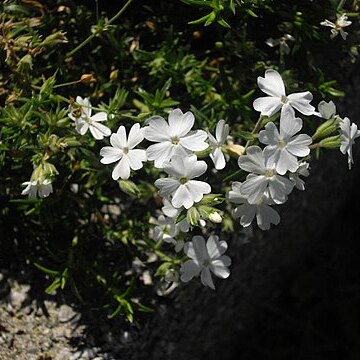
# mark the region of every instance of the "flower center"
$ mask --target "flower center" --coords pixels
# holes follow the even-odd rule
[[[279,148],[281,149],[286,148],[284,147],[288,144],[283,140],[280,140],[278,143]]]
[[[205,259],[203,262],[203,266],[206,267],[210,265],[210,260],[209,259]]]
[[[124,154],[128,154],[129,150],[129,148],[128,147],[124,147],[123,150]]]
[[[284,104],[286,104],[288,101],[288,99],[284,94],[281,98],[281,102]]]
[[[176,136],[174,137],[172,137],[171,140],[172,144],[177,145],[180,143],[180,139]]]
[[[181,184],[184,184],[189,180],[185,177],[181,177],[183,178],[179,178],[181,179],[179,180]]]
[[[274,171],[271,169],[267,169],[264,175],[267,177],[273,177],[274,175]]]

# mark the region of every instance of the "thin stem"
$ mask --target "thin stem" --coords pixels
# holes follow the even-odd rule
[[[263,119],[261,115],[260,116],[256,124],[255,125],[255,126],[251,133],[252,134],[254,135],[258,133],[262,126],[262,121]],[[248,140],[245,146],[245,150],[247,149],[249,145],[254,141],[252,140]]]
[[[61,84],[54,85],[53,87],[54,89],[57,88],[68,86],[75,85],[81,82],[81,79],[78,80],[69,82]]]
[[[340,0],[339,5],[338,3],[337,10],[338,12],[342,10],[344,5],[346,1],[347,0]]]
[[[66,57],[70,57],[72,56],[86,45],[103,30],[97,30],[88,37],[74,49],[67,53]],[[110,20],[106,22],[105,26],[108,25],[109,25],[119,18],[122,14],[133,1],[134,0],[128,0],[125,4],[119,11],[118,13],[113,16]]]

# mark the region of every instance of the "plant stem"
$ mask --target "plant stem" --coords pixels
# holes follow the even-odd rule
[[[256,124],[255,125],[255,126],[251,133],[252,134],[254,135],[258,133],[262,126],[262,121],[263,119],[261,115],[260,116]],[[252,140],[248,140],[245,146],[245,150],[247,149],[249,145],[254,141]]]
[[[347,0],[340,0],[339,5],[338,3],[337,10],[338,12],[342,10],[344,5],[346,1]]]
[[[66,57],[70,57],[72,56],[86,45],[103,30],[98,30],[93,33],[88,37],[81,43],[75,48],[66,54]],[[119,18],[122,14],[133,1],[134,0],[128,0],[125,4],[119,11],[118,13],[113,16],[110,20],[106,22],[105,26],[109,25]]]

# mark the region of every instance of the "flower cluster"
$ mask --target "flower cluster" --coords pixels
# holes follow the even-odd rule
[[[120,125],[114,134],[104,123],[108,117],[103,110],[92,115],[91,102],[78,96],[69,108],[69,117],[75,124],[76,131],[83,136],[89,131],[96,140],[103,140],[109,136],[109,143],[100,150],[100,163],[113,165],[111,179],[126,184],[134,173],[150,162],[159,176],[153,180],[163,205],[157,217],[150,219],[151,227],[149,234],[158,250],[164,243],[174,248],[176,255],[174,262],[167,267],[164,278],[173,279],[171,288],[176,287],[179,279],[185,283],[198,276],[204,285],[215,289],[212,274],[223,279],[229,276],[230,257],[224,255],[228,244],[210,231],[223,221],[224,211],[217,207],[226,199],[230,205],[235,204],[233,215],[244,228],[250,226],[255,220],[260,229],[265,230],[280,223],[280,216],[274,207],[285,203],[294,188],[305,190],[305,179],[309,174],[310,151],[325,148],[339,148],[342,153],[347,155],[350,169],[353,162],[352,147],[356,138],[360,136],[360,131],[346,116],[343,120],[337,113],[334,103],[319,102],[318,112],[312,104],[313,95],[308,91],[287,94],[282,76],[276,70],[268,69],[263,77],[258,77],[258,87],[267,95],[254,100],[252,107],[261,114],[250,139],[244,146],[233,142],[228,124],[222,119],[217,122],[214,135],[207,129],[195,129],[195,115],[189,111],[184,113],[179,109],[170,110],[167,119],[160,116],[152,116],[144,122],[145,126],[135,122],[128,131],[124,125]],[[37,167],[22,193],[31,199],[48,196],[52,191],[52,177],[56,174],[51,165]],[[225,169],[231,157],[235,157],[241,173],[246,175],[242,180],[227,184],[227,197],[213,193],[209,181],[209,168],[215,173]],[[324,119],[312,136],[305,134],[303,116],[315,118],[314,123]],[[197,225],[207,239],[197,234],[190,239],[191,230]]]

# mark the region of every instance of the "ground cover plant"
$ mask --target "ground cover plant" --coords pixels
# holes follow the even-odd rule
[[[360,133],[355,123],[335,109],[338,99],[347,95],[337,85],[333,69],[358,66],[359,34],[359,3],[355,1],[239,1],[201,0],[145,1],[130,0],[108,4],[102,1],[8,1],[1,3],[0,147],[1,257],[14,253],[20,261],[29,262],[49,278],[46,292],[71,291],[80,303],[103,309],[110,318],[120,314],[133,323],[139,313],[153,311],[155,296],[167,294],[191,281],[197,281],[214,290],[218,278],[227,279],[231,270],[231,259],[225,252],[242,228],[253,227],[265,232],[280,223],[279,211],[292,192],[306,190],[306,177],[311,176],[311,161],[322,159],[330,149],[339,152],[339,166],[353,167],[352,146]]]

